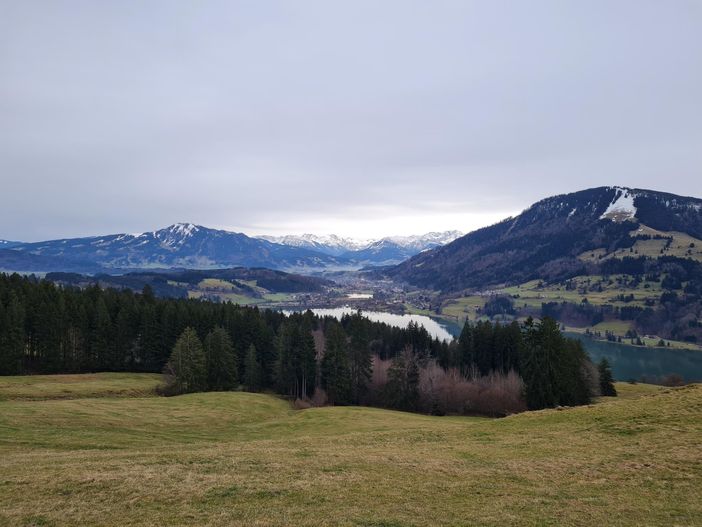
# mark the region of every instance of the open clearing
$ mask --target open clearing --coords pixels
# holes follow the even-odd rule
[[[378,526],[435,525],[702,525],[702,385],[667,390],[646,385],[619,385],[623,397],[579,408],[533,412],[502,419],[434,417],[366,408],[336,407],[294,411],[287,402],[267,394],[214,393],[165,398],[148,396],[157,379],[153,376],[104,374],[86,376],[83,384],[78,376],[0,378],[0,485],[0,525],[355,525]],[[33,385],[41,387],[43,400],[26,400]],[[139,383],[142,396],[124,397]],[[67,399],[65,390],[75,385],[84,386]],[[131,386],[123,391],[114,388],[120,384]]]

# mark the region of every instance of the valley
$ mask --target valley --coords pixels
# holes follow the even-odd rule
[[[564,330],[581,339],[587,349],[603,350],[599,343],[665,350],[702,350],[702,200],[646,190],[617,187],[601,187],[541,200],[516,217],[462,236],[459,231],[361,241],[335,236],[265,236],[259,238],[187,224],[177,224],[155,232],[25,244],[8,243],[4,254],[16,263],[29,258],[27,272],[47,261],[62,272],[39,273],[55,283],[65,286],[129,289],[138,293],[148,286],[156,296],[222,302],[285,311],[360,309],[368,313],[424,316],[427,324],[442,323],[456,337],[465,322],[505,323],[549,316],[557,320]],[[110,272],[72,273],[66,259],[110,267]],[[220,267],[226,263],[244,263],[237,267]],[[128,272],[119,265],[138,266]]]

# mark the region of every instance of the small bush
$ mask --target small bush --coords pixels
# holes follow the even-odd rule
[[[669,374],[664,377],[661,381],[661,385],[669,387],[676,387],[683,386],[686,384],[684,379],[681,375],[677,374]]]
[[[313,405],[310,400],[306,399],[297,398],[293,403],[293,407],[298,410],[302,410],[311,408],[314,406]]]
[[[318,387],[315,390],[311,400],[312,405],[316,407],[321,407],[326,406],[328,402],[328,398],[326,392],[322,388]]]
[[[419,386],[419,410],[433,415],[479,415],[503,416],[527,410],[524,395],[524,384],[520,376],[513,371],[506,374],[493,372],[485,376],[480,376],[476,369],[465,376],[456,368],[445,370],[435,361],[429,361],[420,369]],[[368,398],[364,403],[374,406],[387,407],[389,401],[384,400],[385,390],[388,380],[388,371],[391,366],[391,361],[383,360],[376,356],[373,361],[373,371],[369,388]]]

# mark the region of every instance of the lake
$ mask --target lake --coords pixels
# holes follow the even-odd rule
[[[598,362],[604,357],[610,362],[615,379],[625,381],[633,379],[638,380],[645,376],[660,378],[673,373],[681,375],[686,381],[702,381],[702,351],[665,348],[642,347],[592,339],[577,333],[565,333],[567,337],[579,339],[594,362]],[[362,311],[363,315],[375,322],[383,322],[391,326],[404,328],[411,322],[418,323],[426,329],[431,336],[444,340],[450,340],[459,335],[462,327],[457,323],[422,315],[410,314],[400,315],[376,311]],[[311,309],[316,314],[322,316],[332,316],[339,319],[344,315],[356,313],[356,309],[351,307]]]
[[[598,362],[604,357],[610,362],[615,379],[620,380],[640,379],[644,376],[660,378],[673,373],[681,375],[686,381],[702,381],[702,351],[677,349],[634,346],[612,342],[595,340],[577,333],[565,333],[569,337],[579,339],[594,362]]]
[[[399,315],[390,313],[375,311],[367,311],[363,310],[363,315],[374,322],[382,322],[395,327],[406,328],[410,322],[414,322],[424,327],[432,337],[450,341],[461,330],[451,324],[443,321],[440,322],[430,317],[422,315],[410,314]],[[337,308],[327,308],[311,309],[312,312],[320,316],[332,316],[340,320],[342,316],[355,313],[357,309],[348,306]]]

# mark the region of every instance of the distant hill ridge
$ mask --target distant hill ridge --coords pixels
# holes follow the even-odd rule
[[[16,242],[0,242],[0,269],[39,272],[61,271],[90,273],[103,272],[119,272],[142,269],[161,269],[178,268],[211,269],[235,267],[261,267],[302,272],[309,270],[358,268],[365,265],[395,264],[421,251],[455,239],[461,233],[431,233],[420,236],[387,238],[374,242],[358,242],[336,236],[320,237],[313,236],[274,238],[254,238],[245,234],[209,228],[191,223],[177,223],[162,229],[136,234],[117,234],[26,243]]]
[[[572,275],[608,258],[642,255],[638,249],[655,237],[661,248],[656,253],[647,245],[648,256],[666,255],[702,260],[702,199],[649,190],[620,187],[599,187],[569,194],[559,195],[539,201],[517,216],[467,234],[444,246],[418,254],[388,271],[389,276],[419,286],[444,291],[455,291],[504,283],[518,283],[537,278],[551,279]]]

